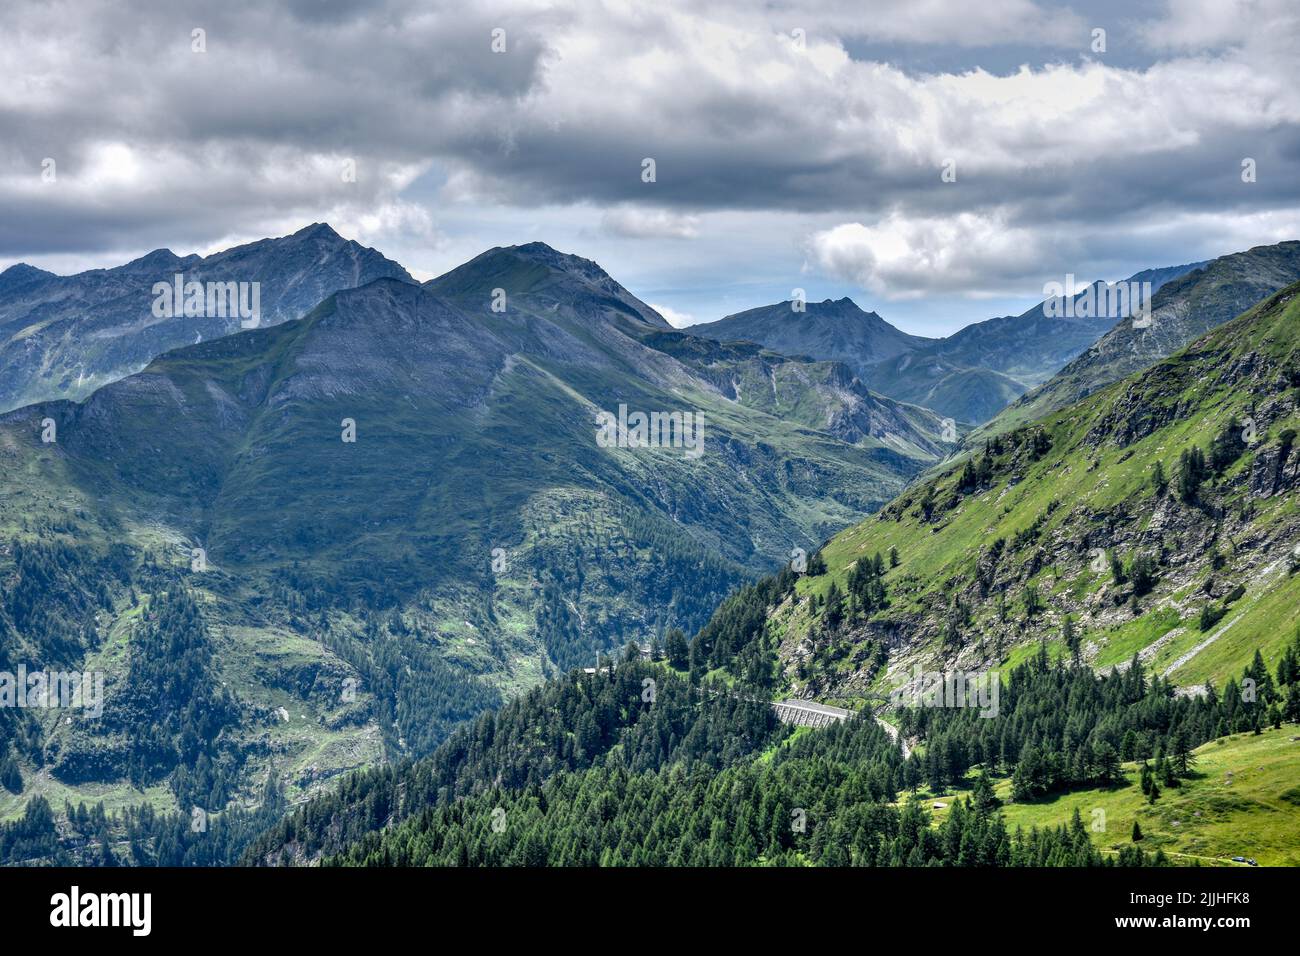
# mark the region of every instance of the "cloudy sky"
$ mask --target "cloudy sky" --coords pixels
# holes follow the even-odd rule
[[[1034,304],[1048,280],[1122,278],[1143,268],[1197,260],[1300,236],[1300,14],[1293,0],[1210,0],[1071,3],[1046,0],[830,0],[823,2],[700,0],[439,3],[428,0],[155,0],[6,0],[0,43],[0,269],[21,260],[60,272],[118,264],[157,247],[204,253],[322,221],[399,261],[420,278],[433,277],[489,247],[538,240],[593,259],[677,324],[705,321],[806,290],[810,300],[847,295],[909,331],[935,335]],[[1245,160],[1254,160],[1255,182],[1242,181]],[[654,159],[654,182],[643,181],[645,159]]]

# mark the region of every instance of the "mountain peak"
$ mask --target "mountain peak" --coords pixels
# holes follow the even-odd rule
[[[483,255],[501,252],[507,252],[557,270],[577,275],[587,281],[613,280],[596,262],[576,255],[559,251],[545,242],[536,241],[507,247],[496,247]]]
[[[0,411],[34,400],[79,399],[101,385],[134,373],[165,351],[238,332],[240,323],[229,314],[176,316],[168,322],[152,321],[153,285],[182,273],[189,282],[253,282],[258,290],[261,325],[270,326],[301,317],[336,292],[361,286],[383,276],[415,284],[406,270],[374,250],[342,238],[325,223],[315,223],[290,236],[262,239],[206,255],[179,256],[169,248],[158,248],[124,265],[89,270],[73,276],[55,276],[21,264],[0,276],[0,312],[18,328],[33,327],[36,332],[0,344],[0,363],[7,371],[0,381]]]
[[[533,242],[518,244],[508,247],[504,247],[522,254],[561,257],[567,256],[570,254],[563,253],[546,243],[541,241],[533,241]]]
[[[791,300],[733,314],[715,322],[691,326],[691,334],[719,341],[752,341],[782,354],[811,356],[817,359],[844,362],[859,378],[865,375],[867,366],[917,349],[932,340],[902,332],[875,313],[862,310],[851,298],[846,296],[837,300],[827,299],[820,302],[809,302],[797,313]]]
[[[160,248],[127,263],[119,268],[124,271],[152,271],[169,269],[187,264],[200,258],[194,254],[184,257],[179,256],[169,249],[165,248]]]
[[[827,298],[818,303],[809,303],[809,305],[814,306],[827,313],[835,316],[864,317],[879,321],[884,321],[876,312],[864,309],[848,296],[844,296],[838,299]]]
[[[45,276],[51,276],[55,274],[23,262],[19,262],[0,272],[0,279],[15,280],[23,280]]]
[[[479,298],[497,288],[506,289],[510,295],[532,295],[549,307],[559,304],[571,307],[580,300],[595,303],[597,312],[608,308],[612,302],[623,303],[615,310],[635,315],[638,320],[656,327],[671,328],[665,319],[622,286],[594,261],[559,251],[544,242],[537,241],[519,245],[494,247],[444,274],[425,283],[426,287],[441,295],[455,297],[469,295]]]
[[[0,290],[8,290],[46,279],[58,278],[55,274],[28,264],[19,262],[0,272]]]
[[[341,236],[328,223],[317,222],[303,228],[292,234],[292,238],[307,239],[342,240]]]

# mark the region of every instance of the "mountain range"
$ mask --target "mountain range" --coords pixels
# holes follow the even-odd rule
[[[268,288],[306,288],[308,259],[339,283],[311,306],[270,309],[262,325],[167,349],[83,396],[47,398],[0,414],[0,669],[78,670],[106,678],[103,714],[0,707],[0,861],[203,863],[794,863],[1102,860],[1085,833],[1013,838],[987,815],[971,853],[942,850],[901,791],[971,786],[976,766],[1011,803],[1076,786],[1112,789],[1143,760],[1259,726],[1267,711],[1230,708],[1240,674],[1288,685],[1300,533],[1291,513],[1300,484],[1293,448],[1300,407],[1299,285],[1281,287],[1297,242],[1160,273],[1153,320],[1171,354],[1125,376],[1122,361],[1097,362],[1089,390],[1034,422],[968,434],[963,455],[946,415],[872,390],[858,372],[954,356],[952,370],[1021,384],[1063,358],[1061,319],[1026,312],[1031,344],[1015,343],[1015,321],[999,318],[937,341],[905,336],[846,300],[808,305],[822,348],[842,323],[873,362],[778,352],[731,329],[715,338],[676,329],[594,263],[539,243],[495,248],[422,285],[399,268],[351,286],[346,260],[384,272],[389,262],[318,227],[244,248],[291,264],[292,282],[267,265]],[[1004,676],[1020,716],[994,726],[888,710],[893,697],[934,668]],[[873,715],[803,736],[789,734],[768,703],[789,696]],[[541,809],[612,799],[608,830]],[[17,266],[0,279],[0,303],[39,298],[24,283],[54,281]],[[114,276],[122,302],[159,280],[152,266]],[[815,838],[780,835],[792,807],[813,807]],[[522,825],[492,850],[486,829],[498,806]],[[781,305],[744,314],[753,327],[780,332]],[[123,333],[141,357],[158,343],[128,323]],[[231,275],[183,258],[185,275]],[[1136,865],[1161,859],[1116,846]],[[75,336],[57,354],[78,364]],[[1269,720],[1287,700],[1269,691]]]
[[[21,757],[31,791],[58,799],[94,786],[123,800],[132,789],[222,805],[274,768],[290,780],[290,797],[354,766],[429,751],[453,726],[488,705],[634,639],[647,644],[675,626],[693,633],[732,588],[878,508],[955,446],[936,413],[872,395],[839,363],[787,358],[752,345],[724,345],[678,332],[593,263],[537,243],[493,250],[423,286],[396,275],[330,294],[305,316],[176,349],[82,399],[39,402],[0,416],[0,513],[14,588],[6,628],[9,658],[104,671],[110,704],[103,722],[23,723]],[[150,672],[141,656],[153,642],[175,639],[176,621],[199,621],[197,691],[166,706],[168,674]],[[624,419],[642,412],[693,422],[694,447],[600,444],[601,413]],[[190,724],[218,716],[199,783],[183,772]],[[24,589],[40,589],[47,609],[33,617]]]
[[[413,281],[404,268],[354,241],[342,239],[330,226],[318,222],[284,238],[261,240],[203,257],[159,249],[120,267],[94,270],[64,277],[19,262],[0,274],[0,411],[55,398],[81,399],[103,385],[143,369],[152,359],[170,349],[231,334],[241,329],[240,315],[155,315],[155,283],[173,284],[178,273],[185,283],[258,283],[261,325],[271,325],[301,316],[333,292],[384,277]]]
[[[690,328],[691,333],[719,340],[750,340],[780,352],[844,361],[873,392],[936,410],[963,423],[982,424],[1030,389],[1040,385],[1115,325],[1116,318],[1063,308],[1050,312],[1046,301],[1020,315],[995,318],[972,324],[943,339],[929,339],[900,332],[874,312],[865,312],[848,298],[807,304],[801,312],[788,302],[751,310]],[[1192,264],[1141,271],[1125,282],[1148,283],[1153,294],[1164,284],[1205,264]],[[1076,302],[1086,294],[1082,288],[1068,297]]]
[[[435,866],[645,865],[1082,866],[1246,863],[1297,865],[1294,722],[1300,721],[1300,526],[1294,513],[1300,474],[1294,443],[1300,421],[1300,288],[1297,282],[1166,359],[1030,426],[990,439],[983,453],[911,488],[875,516],[831,539],[803,572],[792,567],[735,593],[686,647],[645,663],[630,654],[593,674],[571,674],[456,733],[426,761],[356,776],[336,793],[318,797],[253,840],[241,861],[252,865]],[[762,702],[790,698],[836,704],[863,717],[791,734]],[[972,686],[1003,688],[971,705],[964,696]],[[950,674],[968,690],[950,701]],[[647,682],[660,690],[650,703],[638,695]],[[916,704],[936,688],[943,706]]]
[[[1172,277],[1154,289],[1149,320],[1123,319],[1048,381],[1009,406],[976,435],[976,440],[1056,411],[1171,354],[1208,331],[1237,316],[1261,300],[1300,279],[1300,242],[1289,241],[1223,256]]]

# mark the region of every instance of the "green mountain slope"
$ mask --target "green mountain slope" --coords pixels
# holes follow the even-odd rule
[[[1148,851],[1162,850],[1176,866],[1245,866],[1232,858],[1244,856],[1263,866],[1300,866],[1296,808],[1300,799],[1300,746],[1294,725],[1265,729],[1258,735],[1247,733],[1217,739],[1194,750],[1191,772],[1152,805],[1140,790],[1140,761],[1123,765],[1123,786],[1078,789],[1033,803],[1010,802],[1011,780],[1000,781],[994,792],[1004,800],[1008,827],[1049,828],[1068,825],[1076,810],[1085,822],[1093,843],[1103,854],[1115,854],[1133,845],[1133,826],[1136,822],[1143,838],[1137,843]],[[970,795],[965,786],[926,796],[937,797],[945,806],[933,814],[937,823],[945,819],[955,798]]]
[[[1024,393],[1027,386],[1012,376],[991,369],[966,367],[927,351],[875,366],[867,372],[873,388],[902,400],[940,411],[957,421],[976,424],[987,421]]]
[[[1237,676],[1259,650],[1272,669],[1299,621],[1300,463],[1292,449],[1300,420],[1300,286],[1291,286],[1157,365],[1025,428],[994,438],[964,462],[912,488],[876,516],[834,538],[822,552],[828,572],[801,580],[798,595],[775,616],[787,673],[797,692],[848,699],[878,695],[906,682],[914,665],[976,672],[1013,665],[1042,640],[1099,668],[1125,665],[1138,653],[1148,666],[1186,688]],[[838,593],[854,595],[835,621],[824,604],[833,584]],[[874,578],[866,561],[894,551],[898,562],[881,562]],[[888,596],[883,608],[877,578]]]
[[[1254,736],[1231,737],[1232,730],[1258,718],[1252,707],[1224,699],[1173,698],[1169,684],[1136,668],[1106,677],[1037,655],[1009,673],[1001,708],[988,719],[969,710],[913,708],[899,712],[902,730],[915,744],[907,757],[880,723],[860,718],[817,729],[778,726],[764,700],[777,686],[751,663],[771,659],[772,637],[760,611],[789,598],[795,577],[787,571],[734,595],[690,645],[689,658],[646,663],[629,658],[595,675],[570,674],[457,734],[428,759],[403,768],[352,776],[336,793],[316,799],[254,841],[244,860],[258,865],[471,866],[659,865],[1064,866],[1158,863],[1193,853],[1207,862],[1231,865],[1228,856],[1247,852],[1267,864],[1288,863],[1297,832],[1293,779],[1300,751],[1280,716]],[[705,655],[725,679],[758,678],[728,691],[699,671]],[[1293,721],[1300,718],[1300,684],[1293,659],[1286,690]],[[1136,818],[1147,835],[1135,843],[1129,834]]]
[[[85,399],[28,406],[0,418],[0,567],[14,596],[4,613],[2,660],[100,670],[107,676],[105,717],[62,723],[55,712],[25,711],[10,722],[0,761],[16,760],[23,786],[0,794],[0,816],[17,816],[33,797],[218,810],[274,787],[292,802],[346,770],[433,749],[456,722],[630,639],[648,644],[674,625],[695,631],[731,588],[878,508],[946,450],[937,415],[871,395],[840,366],[717,345],[676,332],[593,264],[536,244],[491,252],[425,287],[389,278],[331,296],[304,318],[176,350]],[[596,415],[625,405],[632,411],[701,414],[701,455],[682,448],[600,447]],[[147,647],[186,641],[186,670],[147,667]],[[495,289],[504,290],[505,311],[492,311]]]

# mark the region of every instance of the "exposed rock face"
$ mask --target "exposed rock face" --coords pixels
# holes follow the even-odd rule
[[[1259,449],[1251,466],[1249,481],[1249,493],[1252,498],[1267,498],[1285,491],[1295,490],[1300,484],[1300,456],[1295,455],[1293,443],[1280,443]]]

